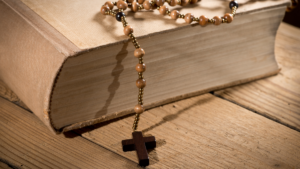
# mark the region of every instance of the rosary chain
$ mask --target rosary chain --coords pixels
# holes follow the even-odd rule
[[[236,1],[232,0],[229,5],[230,9],[232,10],[231,13],[225,13],[224,17],[216,16],[210,19],[203,15],[199,17],[195,17],[190,13],[184,14],[180,14],[179,11],[175,10],[170,11],[167,7],[163,5],[165,1],[172,6],[179,5],[185,6],[189,3],[193,4],[198,2],[200,0],[155,0],[157,1],[151,0],[138,0],[138,2],[134,2],[133,0],[128,0],[125,1],[121,0],[117,1],[119,2],[115,2],[107,1],[102,7],[100,12],[105,15],[115,16],[118,21],[122,22],[124,29],[124,34],[128,36],[136,49],[135,48],[134,55],[138,59],[138,63],[136,66],[136,70],[138,73],[138,80],[136,81],[136,85],[139,89],[137,101],[139,102],[134,108],[135,113],[135,117],[132,128],[136,132],[140,118],[140,114],[144,112],[143,102],[144,88],[146,86],[146,82],[142,73],[146,70],[146,66],[143,60],[143,55],[144,57],[145,52],[140,46],[136,38],[133,33],[133,28],[129,25],[123,12],[123,10],[127,10],[128,4],[134,12],[145,9],[148,10],[156,8],[160,13],[164,15],[168,15],[175,20],[179,18],[184,19],[188,23],[195,22],[199,22],[200,26],[204,26],[208,23],[212,23],[216,25],[223,23],[228,23],[232,22],[233,18],[236,14],[236,11],[238,7],[238,3]],[[112,10],[114,6],[118,6],[119,12],[116,12]],[[137,3],[141,2],[142,4]]]

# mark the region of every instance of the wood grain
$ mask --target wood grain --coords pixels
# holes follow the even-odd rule
[[[253,82],[246,84],[222,90],[215,92],[216,95],[229,100],[252,110],[267,117],[277,121],[294,129],[300,131],[300,55],[300,36],[300,29],[289,25],[285,23],[282,23],[278,31],[275,46],[276,59],[282,68],[282,71],[276,76]]]
[[[53,135],[37,117],[12,103],[1,98],[0,99],[0,159],[1,159],[16,167],[25,168],[102,168],[139,168],[137,164],[118,155],[83,138],[73,134],[68,138],[63,135]]]
[[[0,169],[13,169],[10,167],[6,164],[0,161]]]
[[[143,131],[145,135],[154,135],[157,140],[157,148],[149,153],[150,161],[149,168],[277,168],[300,168],[300,133],[287,127],[249,111],[225,100],[216,97],[210,94],[203,95],[169,104],[152,109],[142,115],[140,120],[139,129]],[[82,134],[82,136],[111,150],[127,158],[137,162],[137,158],[135,152],[122,152],[121,140],[129,138],[131,134],[131,127],[134,117],[132,116],[116,121],[101,125],[95,126],[89,130],[76,131]]]

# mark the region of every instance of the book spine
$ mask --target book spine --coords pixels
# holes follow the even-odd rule
[[[2,0],[0,3],[0,18],[1,22],[0,33],[0,79],[5,82],[8,87],[26,104],[31,111],[35,114],[55,133],[56,133],[51,123],[51,119],[49,117],[50,98],[55,80],[57,75],[60,70],[62,65],[67,57],[77,51],[73,44],[72,48],[65,47],[71,42],[63,43],[64,40],[59,40],[59,37],[52,27],[48,25],[42,19],[19,0],[12,0],[6,1]]]

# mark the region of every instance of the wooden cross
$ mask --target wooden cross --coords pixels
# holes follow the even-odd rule
[[[147,149],[154,149],[156,146],[156,141],[154,136],[147,137],[143,137],[143,136],[142,132],[141,132],[136,131],[132,133],[133,139],[123,140],[122,141],[123,150],[124,152],[136,150],[139,161],[139,165],[142,166],[148,166],[149,164],[149,159]]]

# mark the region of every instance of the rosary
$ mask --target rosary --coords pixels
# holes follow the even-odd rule
[[[190,24],[194,21],[199,23],[202,27],[210,23],[217,25],[219,25],[222,23],[231,23],[238,7],[238,3],[233,0],[229,3],[229,7],[232,11],[231,13],[227,13],[222,17],[216,16],[211,19],[203,15],[199,17],[194,17],[194,15],[190,13],[184,14],[180,14],[179,11],[175,10],[170,11],[164,4],[166,2],[171,6],[179,5],[184,6],[189,3],[194,4],[198,2],[198,0],[136,0],[139,2],[135,2],[132,0],[119,0],[118,2],[114,2],[108,1],[102,6],[101,11],[102,15],[110,15],[116,17],[116,21],[122,22],[124,29],[124,34],[130,37],[135,48],[134,55],[139,61],[135,68],[138,73],[138,80],[136,81],[136,85],[139,89],[138,98],[138,104],[134,108],[135,114],[136,112],[135,119],[133,125],[133,134],[132,132],[133,139],[122,140],[123,152],[136,150],[139,161],[140,166],[149,166],[149,159],[147,149],[154,149],[156,146],[156,141],[154,136],[144,137],[141,131],[135,131],[137,130],[140,114],[144,112],[143,103],[143,96],[144,88],[146,85],[146,81],[143,76],[143,72],[146,70],[146,66],[143,60],[143,56],[145,55],[145,51],[141,48],[133,34],[133,29],[126,20],[125,15],[123,11],[130,7],[133,12],[144,9],[149,10],[157,8],[161,15],[168,15],[175,20],[179,18],[184,19],[186,23]],[[114,6],[117,6],[118,12],[112,10]]]

